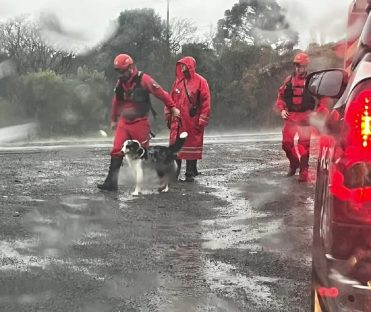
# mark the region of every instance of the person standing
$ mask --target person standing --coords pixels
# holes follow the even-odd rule
[[[276,107],[280,113],[281,117],[284,121],[282,133],[282,149],[284,150],[289,161],[289,169],[286,176],[293,176],[299,168],[299,182],[306,182],[308,179],[309,156],[311,133],[311,127],[309,123],[309,118],[311,113],[315,107],[315,100],[304,87],[307,74],[307,69],[309,62],[309,56],[302,52],[295,55],[293,62],[295,67],[294,73],[286,78],[283,84],[279,89],[276,103]],[[294,143],[294,138],[297,133],[298,137],[297,152]]]
[[[186,160],[185,182],[194,182],[194,177],[199,174],[197,167],[197,161],[202,159],[204,134],[205,128],[208,124],[211,107],[211,96],[207,80],[196,72],[196,62],[193,57],[187,56],[179,60],[176,64],[175,71],[176,77],[170,93],[171,97],[174,102],[176,107],[180,110],[180,117],[172,115],[168,107],[165,107],[165,114],[170,130],[170,144],[173,144],[180,133],[184,131],[188,133],[188,137],[181,151],[177,154],[178,174],[179,176],[182,160]]]
[[[145,147],[149,146],[150,132],[150,126],[148,118],[149,111],[152,109],[150,98],[150,94],[152,94],[164,103],[172,116],[178,117],[180,113],[170,96],[151,76],[138,70],[135,65],[133,59],[127,54],[120,54],[115,57],[113,65],[119,76],[118,80],[115,87],[115,91],[112,102],[111,124],[111,128],[115,129],[113,146],[111,152],[111,160],[107,177],[102,184],[98,184],[97,187],[102,190],[115,191],[118,189],[118,177],[123,158],[121,150],[124,142],[129,139],[137,140]]]

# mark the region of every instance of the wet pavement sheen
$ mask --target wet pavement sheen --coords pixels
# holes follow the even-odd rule
[[[264,140],[260,142],[210,143],[206,145],[204,158],[198,166],[202,174],[195,183],[178,183],[170,187],[169,194],[155,194],[151,177],[147,183],[147,193],[136,198],[130,195],[134,183],[125,164],[121,171],[119,192],[115,194],[97,191],[95,184],[103,179],[107,169],[109,159],[106,148],[78,146],[58,149],[53,148],[0,153],[1,170],[0,187],[0,311],[81,311],[85,312],[126,311],[163,311],[167,312],[212,311],[309,311],[311,230],[314,182],[299,184],[296,177],[284,178],[287,164],[279,143]]]

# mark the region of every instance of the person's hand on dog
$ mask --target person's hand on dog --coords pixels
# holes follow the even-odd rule
[[[172,107],[171,110],[172,116],[176,117],[180,117],[180,110],[178,108],[174,107]]]

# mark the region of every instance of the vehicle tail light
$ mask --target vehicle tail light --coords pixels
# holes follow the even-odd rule
[[[325,287],[319,287],[317,290],[318,294],[322,297],[334,298],[338,297],[339,293],[339,292],[338,288],[333,287],[329,288]]]
[[[338,208],[342,210],[342,215],[355,220],[367,223],[371,223],[371,81],[367,81],[359,84],[355,89],[350,97],[344,113],[344,126],[342,130],[339,148],[343,151],[340,157],[336,160],[336,164],[330,170],[330,192],[337,199],[336,203],[343,202]],[[337,207],[334,207],[336,213]]]
[[[347,157],[358,160],[363,159],[371,160],[371,90],[365,90],[358,94],[354,101],[349,104],[348,108],[345,112],[345,129],[347,132],[346,148],[345,152]]]

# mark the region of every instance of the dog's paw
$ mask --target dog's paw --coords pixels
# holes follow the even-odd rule
[[[142,193],[138,191],[135,191],[130,194],[134,196],[138,196]]]
[[[166,186],[160,187],[158,190],[159,193],[164,193],[168,192],[169,189],[167,184]]]

